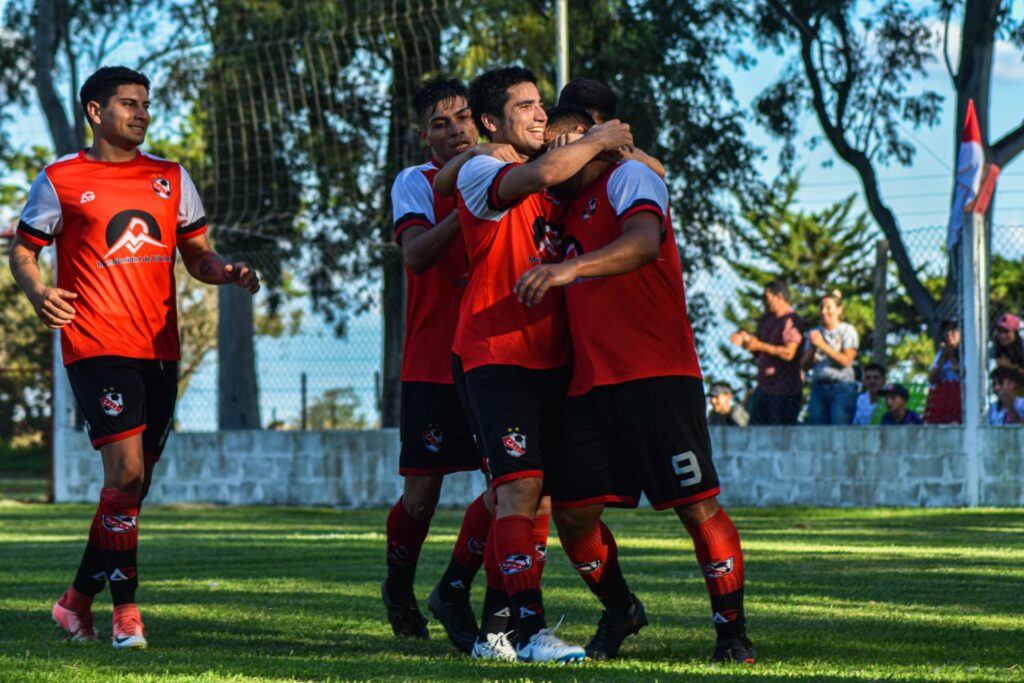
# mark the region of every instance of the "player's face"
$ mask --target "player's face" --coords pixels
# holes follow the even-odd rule
[[[478,138],[478,132],[466,99],[458,97],[438,102],[428,116],[420,135],[440,162],[444,163],[475,144]]]
[[[136,84],[120,85],[106,105],[96,110],[98,121],[94,119],[96,133],[112,144],[127,149],[137,147],[143,143],[151,120],[149,109],[150,103],[148,90],[144,86]]]
[[[494,120],[497,127],[493,137],[495,142],[500,142],[512,145],[521,155],[530,156],[541,150],[545,143],[545,130],[547,119],[539,92],[533,83],[525,82],[514,85],[507,90],[508,97],[503,110],[503,117],[500,121]]]

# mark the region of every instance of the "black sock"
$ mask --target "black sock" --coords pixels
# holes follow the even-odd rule
[[[516,627],[516,641],[521,645],[525,645],[531,637],[546,626],[542,595],[541,590],[527,589],[518,592],[510,596],[513,619]]]
[[[713,620],[718,637],[735,638],[745,633],[745,618],[743,604],[743,587],[738,590],[721,596],[711,596],[711,602],[713,614]]]
[[[129,550],[104,550],[103,554],[105,567],[114,607],[135,602],[135,592],[138,586],[137,568],[136,563],[137,549],[133,548]]]
[[[75,590],[84,595],[94,596],[102,591],[106,584],[105,564],[102,550],[91,543],[87,543],[73,583]]]
[[[607,610],[626,613],[633,604],[633,597],[622,573],[620,566],[616,564],[605,568],[599,583],[591,587],[591,591],[597,596]]]
[[[477,569],[469,570],[458,563],[453,557],[439,583],[439,596],[443,602],[452,603],[464,601],[469,599],[471,585]]]
[[[395,604],[404,605],[410,603],[414,600],[414,585],[416,569],[416,565],[394,564],[389,561],[387,578],[388,592],[391,599]]]
[[[510,630],[509,626],[511,619],[511,610],[508,596],[504,591],[488,587],[485,594],[480,627],[480,632],[483,640],[489,634],[505,633]]]

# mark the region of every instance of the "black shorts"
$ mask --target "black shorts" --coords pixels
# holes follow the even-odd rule
[[[528,477],[543,477],[548,462],[557,454],[562,438],[564,402],[569,380],[569,367],[535,370],[509,365],[487,365],[464,373],[465,389],[476,434],[494,487],[511,480]]]
[[[177,396],[177,361],[144,360],[112,356],[103,356],[79,360],[66,366],[73,393],[86,421],[86,428],[94,448],[99,449],[102,445],[142,433],[144,453],[156,459],[161,455],[173,423],[173,417]]]
[[[441,474],[482,469],[482,458],[474,443],[469,424],[453,385],[422,382],[403,382],[401,389],[401,445],[399,473],[403,476]]]
[[[565,447],[548,471],[548,484],[554,507],[563,509],[599,503],[617,507],[637,507],[642,490],[656,511],[696,502],[719,494],[719,480],[712,461],[711,446],[707,423],[703,381],[692,377],[658,377],[598,387],[583,395],[567,399]]]

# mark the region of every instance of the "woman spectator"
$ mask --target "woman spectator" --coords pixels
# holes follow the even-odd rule
[[[841,292],[834,290],[821,299],[822,326],[813,329],[809,332],[801,362],[803,368],[809,371],[811,390],[808,412],[809,423],[813,425],[851,425],[855,409],[857,389],[853,364],[859,345],[859,335],[852,325],[842,321],[843,307]]]
[[[961,335],[958,319],[953,318],[942,323],[939,350],[929,372],[928,379],[930,388],[924,411],[924,421],[928,424],[943,424],[960,423],[962,418],[961,389],[961,368],[959,354]]]

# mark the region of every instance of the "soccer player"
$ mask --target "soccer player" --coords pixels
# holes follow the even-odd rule
[[[451,347],[467,277],[466,252],[452,198],[435,195],[431,185],[434,175],[449,160],[477,143],[478,133],[468,106],[467,87],[456,79],[436,79],[425,84],[413,99],[421,124],[420,137],[433,153],[428,162],[402,170],[393,184],[392,199],[396,241],[401,245],[407,272],[406,332],[403,349],[400,474],[404,477],[403,493],[388,515],[386,524],[388,576],[380,589],[395,636],[428,638],[427,622],[419,610],[413,589],[417,561],[437,504],[445,474],[481,469],[481,458],[452,382]],[[484,493],[468,507],[448,569],[428,599],[428,606],[457,648],[469,653],[479,633],[469,600],[470,584],[481,565],[492,514],[486,503],[490,500]]]
[[[562,544],[578,572],[605,607],[597,632],[586,648],[592,659],[615,658],[624,639],[648,623],[643,604],[631,593],[619,566],[614,535],[600,519],[605,505],[636,507],[642,490],[656,510],[673,509],[692,538],[710,596],[717,639],[712,661],[754,662],[757,654],[746,635],[743,605],[743,556],[737,530],[716,499],[720,487],[711,456],[702,378],[687,313],[680,262],[669,215],[667,188],[654,172],[636,161],[611,163],[595,159],[566,188],[574,194],[563,211],[565,262],[535,266],[516,285],[517,296],[530,310],[550,304],[549,297],[564,290],[574,351],[572,376],[566,408],[566,447],[548,471],[555,518]],[[548,137],[576,130],[584,113],[553,111]]]
[[[235,284],[255,293],[260,288],[256,272],[243,262],[229,263],[212,251],[206,236],[207,224],[201,201],[190,178],[181,165],[139,152],[149,124],[149,79],[125,67],[103,67],[87,79],[80,91],[81,106],[93,130],[92,147],[57,160],[35,178],[10,253],[10,270],[46,326],[60,330],[63,359],[78,406],[86,417],[89,437],[103,459],[104,481],[85,551],[73,583],[52,608],[52,616],[73,641],[99,642],[90,605],[108,581],[114,606],[112,643],[115,648],[145,648],[147,643],[135,596],[139,580],[137,549],[139,508],[171,429],[176,398],[179,351],[174,278],[175,247],[192,276],[208,284]],[[57,250],[57,284],[51,288],[43,282],[38,264],[39,250],[55,242]]]
[[[541,194],[545,188],[568,179],[597,154],[632,144],[627,126],[612,120],[578,141],[526,163],[507,164],[489,156],[462,157],[463,166],[446,167],[435,180],[435,188],[449,181],[451,173],[457,173],[458,212],[470,263],[470,280],[463,300],[453,348],[455,373],[463,375],[470,405],[496,493],[493,544],[512,608],[519,661],[572,661],[586,657],[582,647],[566,645],[546,625],[539,575],[534,569],[536,547],[534,531],[545,466],[556,457],[570,354],[564,307],[557,295],[528,310],[516,300],[513,289],[518,278],[534,264],[560,260],[560,234],[551,202]],[[533,73],[516,66],[487,71],[471,83],[469,103],[479,130],[492,141],[512,145],[524,162],[543,148],[546,117]]]

